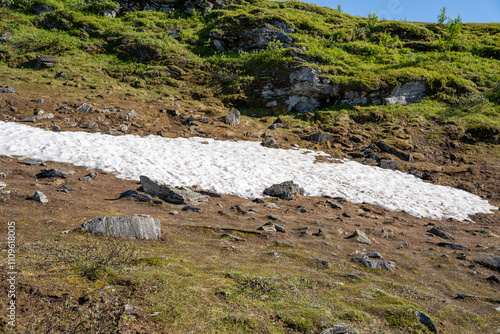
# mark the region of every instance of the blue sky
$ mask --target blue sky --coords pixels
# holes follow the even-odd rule
[[[464,23],[479,22],[500,22],[500,0],[301,0],[306,2],[313,3],[326,7],[337,8],[337,5],[341,5],[343,12],[353,15],[366,17],[370,12],[374,12],[381,18],[397,20],[403,20],[425,22],[436,22],[441,8],[446,6],[446,12],[448,16],[455,18],[460,14]]]

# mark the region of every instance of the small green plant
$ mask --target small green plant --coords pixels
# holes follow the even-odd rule
[[[463,23],[459,14],[458,17],[455,19],[448,18],[448,21],[446,29],[445,36],[440,39],[439,44],[442,51],[446,53],[458,42],[463,27]]]
[[[340,4],[338,5],[337,6],[337,11],[341,13],[342,13],[342,8]]]
[[[0,8],[5,7],[9,7],[13,5],[14,4],[14,0],[0,0]]]
[[[368,23],[369,27],[372,27],[377,23],[379,19],[376,13],[374,12],[370,12],[368,15]]]
[[[445,22],[447,18],[446,13],[446,7],[444,7],[441,9],[441,13],[438,16],[438,23],[441,25]]]

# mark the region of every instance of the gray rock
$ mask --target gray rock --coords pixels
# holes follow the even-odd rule
[[[26,117],[20,120],[20,122],[36,122],[37,118],[36,116],[29,116],[27,117]]]
[[[467,246],[457,244],[441,242],[442,243],[438,243],[437,246],[444,247],[446,247],[458,250],[463,250],[467,249]]]
[[[279,104],[278,103],[275,99],[274,101],[271,101],[266,104],[266,107],[269,108],[275,107]]]
[[[433,234],[442,238],[450,240],[454,240],[454,238],[450,236],[443,231],[435,227],[434,227],[426,232]]]
[[[279,204],[273,203],[266,203],[264,206],[264,207],[274,209],[279,209],[282,207],[278,205]]]
[[[36,55],[36,61],[39,67],[44,68],[50,68],[54,67],[57,62],[56,58],[52,57],[45,56],[41,55],[37,54],[39,55]]]
[[[0,181],[0,191],[4,189],[6,186],[7,188],[7,184],[3,182]]]
[[[224,121],[225,123],[230,125],[235,126],[240,124],[240,113],[237,109],[233,108],[227,116],[225,116]]]
[[[57,169],[45,169],[40,172],[40,173],[36,175],[38,179],[39,178],[47,178],[51,177],[62,178],[67,178],[68,176],[68,174],[67,173]]]
[[[399,105],[406,106],[407,104],[417,102],[425,97],[426,87],[426,83],[422,81],[416,82],[410,82],[396,87],[389,96],[385,99],[385,103],[389,105]]]
[[[85,176],[79,179],[81,181],[88,182],[89,184],[93,184],[93,182],[92,178],[88,176]]]
[[[380,167],[384,169],[398,170],[399,168],[399,162],[395,160],[383,159],[381,160],[380,161]]]
[[[48,203],[49,201],[48,199],[42,192],[38,191],[30,198],[40,203]]]
[[[216,49],[217,50],[222,52],[226,51],[226,50],[222,42],[216,39],[213,42],[214,46]]]
[[[382,151],[396,156],[401,159],[405,161],[411,161],[412,159],[411,154],[407,154],[392,147],[388,145],[383,141],[381,141],[377,143],[377,145]]]
[[[25,159],[27,160],[20,161],[20,163],[31,166],[46,166],[46,163],[39,159]]]
[[[337,323],[331,327],[326,329],[319,333],[322,334],[356,334],[359,332],[355,329],[348,328],[348,326],[343,323]]]
[[[132,117],[134,118],[139,116],[139,114],[134,110],[128,110],[130,111],[126,111],[125,114],[127,116]]]
[[[104,9],[101,14],[106,17],[114,18],[118,15],[118,11],[117,10],[109,9]]]
[[[300,186],[296,184],[292,181],[286,181],[279,184],[275,184],[269,187],[264,190],[264,194],[269,196],[282,198],[283,199],[290,200],[296,198],[297,194],[304,194],[304,190]]]
[[[246,31],[240,34],[240,37],[236,47],[247,51],[252,50],[264,49],[268,46],[271,41],[277,41],[281,42],[283,47],[289,47],[293,46],[293,42],[290,36],[276,28],[266,24],[264,27],[258,28],[250,31]]]
[[[317,258],[311,258],[311,260],[312,260],[317,264],[322,266],[326,268],[330,268],[331,266],[328,260],[321,259]]]
[[[2,35],[4,36],[0,36],[0,43],[7,43],[11,38],[11,36],[9,35]],[[1,93],[1,89],[0,87],[0,91]]]
[[[76,110],[79,111],[86,113],[93,113],[96,109],[92,106],[86,103],[82,103],[76,107]]]
[[[490,281],[497,283],[500,283],[500,277],[499,279],[496,275],[492,275],[490,276],[485,280]]]
[[[146,215],[135,215],[131,216],[110,217],[110,216],[97,218],[84,222],[81,227],[83,231],[92,233],[94,236],[101,237],[105,236],[144,239],[151,239],[158,240],[161,232],[160,221],[159,219],[153,219]]]
[[[425,313],[417,311],[415,314],[416,315],[419,322],[428,328],[431,332],[436,333],[437,333],[437,329],[435,325],[432,321]]]
[[[31,10],[32,10],[34,14],[39,15],[45,13],[53,12],[54,10],[54,8],[45,4],[35,4],[37,5],[33,6]]]
[[[371,244],[372,242],[363,231],[356,229],[353,234],[352,234],[344,239],[347,239],[356,238],[357,241],[364,244]]]
[[[377,261],[369,260],[363,257],[358,257],[360,258],[352,258],[351,261],[360,263],[369,268],[380,269],[388,271],[392,273],[393,271],[392,266],[394,266],[394,263],[390,261]]]
[[[81,128],[84,128],[89,129],[94,127],[98,124],[95,121],[91,120],[88,122],[83,122],[79,124],[80,129]]]
[[[158,181],[152,181],[148,176],[140,175],[140,181],[144,192],[153,196],[156,196],[165,201],[169,203],[176,204],[185,204],[193,202],[201,202],[208,201],[210,197],[206,195],[183,188],[177,188],[168,186]]]
[[[16,92],[12,87],[8,86],[0,85],[0,93],[16,93]]]
[[[276,228],[275,228],[274,224],[268,224],[264,225],[258,228],[258,230],[262,230],[266,232],[271,232],[269,233],[277,232]]]
[[[378,252],[371,252],[369,253],[363,254],[363,257],[378,259],[382,259],[384,257]]]
[[[57,125],[52,125],[51,128],[52,131],[56,132],[60,132],[61,128]]]
[[[262,146],[269,147],[273,147],[277,146],[277,143],[275,139],[273,138],[266,138],[268,139],[264,139],[261,143]]]
[[[494,256],[490,257],[487,257],[474,260],[474,262],[482,265],[496,271],[500,272],[500,256]]]

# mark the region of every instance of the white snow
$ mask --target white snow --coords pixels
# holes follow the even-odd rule
[[[115,136],[96,133],[74,132],[52,132],[20,124],[0,121],[0,155],[35,158],[50,161],[64,162],[115,173],[121,178],[138,180],[141,174],[173,186],[187,186],[196,185],[222,193],[249,198],[262,196],[263,189],[275,183],[291,180],[303,187],[309,196],[341,196],[354,203],[364,202],[378,205],[393,211],[404,211],[414,216],[436,219],[452,218],[467,222],[469,214],[488,213],[498,209],[479,197],[462,190],[426,183],[410,174],[367,166],[351,161],[340,163],[316,163],[316,156],[331,157],[323,152],[314,152],[306,150],[290,150],[265,148],[257,142],[239,141],[221,141],[203,138],[164,138],[157,136],[140,137],[131,135]]]

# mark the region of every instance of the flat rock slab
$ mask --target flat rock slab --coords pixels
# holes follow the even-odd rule
[[[492,257],[487,257],[474,260],[474,262],[475,262],[491,269],[496,271],[500,272],[500,256],[494,256]]]
[[[361,257],[359,258],[352,258],[351,261],[360,263],[369,268],[380,269],[388,271],[392,273],[393,273],[393,271],[392,267],[394,263],[390,261],[375,261],[366,259],[366,258]]]
[[[109,216],[92,219],[83,223],[81,227],[83,231],[92,233],[94,236],[101,237],[107,236],[114,237],[119,237],[141,239],[151,239],[158,240],[161,232],[160,221],[161,220],[152,218],[146,215],[135,215],[131,216],[125,216],[115,217]]]
[[[457,244],[441,242],[442,243],[438,243],[437,246],[444,247],[446,247],[458,250],[463,250],[467,249],[467,246]]]
[[[52,177],[61,178],[67,178],[68,176],[66,172],[61,171],[57,169],[45,169],[40,172],[40,173],[36,175],[38,179],[39,178],[48,178]]]
[[[367,244],[371,244],[372,242],[362,230],[356,229],[353,234],[352,234],[344,239],[347,239],[356,238],[356,240],[360,243]]]

